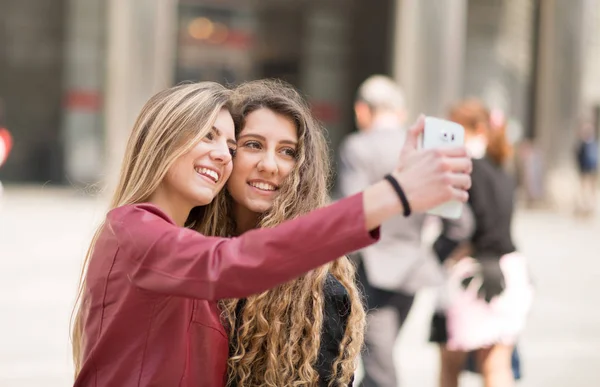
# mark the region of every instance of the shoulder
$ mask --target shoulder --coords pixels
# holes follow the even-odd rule
[[[164,211],[152,204],[148,203],[125,205],[111,210],[107,215],[105,225],[113,236],[115,236],[118,242],[121,247],[128,246],[132,244],[138,247],[142,247],[151,245],[156,242],[160,237],[171,236],[177,239],[182,237],[181,233],[187,233],[191,231],[187,229],[177,226]]]
[[[363,133],[359,132],[355,132],[346,136],[342,141],[340,145],[340,151],[343,152],[351,152],[358,148],[363,139],[364,135]]]
[[[483,158],[483,159],[473,159],[472,182],[472,187],[479,190],[487,190],[485,191],[493,190],[494,192],[498,191],[498,188],[502,188],[510,191],[515,188],[516,183],[512,175],[501,166],[498,166],[488,159]]]
[[[473,158],[472,160],[473,170],[472,174],[477,174],[482,172],[487,168],[489,167],[489,163],[487,159],[485,158]]]
[[[477,182],[489,180],[498,175],[498,169],[491,161],[486,158],[482,158],[480,159],[473,159],[472,162],[473,167],[472,170],[472,179],[474,183]]]
[[[107,215],[107,220],[109,224],[116,224],[134,222],[159,222],[163,223],[165,222],[174,225],[174,223],[167,214],[155,205],[148,203],[140,203],[138,204],[124,205],[111,210]]]

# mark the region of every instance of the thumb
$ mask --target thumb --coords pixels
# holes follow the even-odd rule
[[[424,130],[425,124],[425,117],[422,113],[416,121],[408,131],[404,147],[404,150],[414,150],[418,149],[419,139]]]

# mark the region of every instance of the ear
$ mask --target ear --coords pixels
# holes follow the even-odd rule
[[[364,129],[369,127],[371,123],[372,119],[372,115],[370,107],[364,102],[358,102],[355,103],[354,107],[356,119],[356,123],[359,129]]]

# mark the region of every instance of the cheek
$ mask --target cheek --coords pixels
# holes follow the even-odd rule
[[[230,176],[227,182],[227,189],[232,196],[239,202],[239,195],[243,195],[243,190],[247,176],[247,174],[243,167],[244,165],[242,161],[237,156],[230,171]]]
[[[288,161],[279,166],[279,172],[282,178],[287,178],[293,170],[296,164],[295,161]]]
[[[222,179],[223,183],[221,184],[225,185],[227,184],[232,175],[233,165],[231,161],[225,169],[224,167]]]
[[[190,172],[183,166],[188,165],[184,159],[180,158],[174,162],[174,163],[167,172],[165,177],[165,181],[170,185],[176,185],[181,184],[182,181],[185,181],[190,177],[185,174]]]
[[[256,164],[256,161],[252,155],[242,153],[238,153],[235,157],[232,164],[232,174],[231,172],[232,179],[241,180],[247,179],[250,175]]]

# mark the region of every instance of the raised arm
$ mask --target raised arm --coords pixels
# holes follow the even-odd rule
[[[369,187],[361,194],[355,195],[296,219],[285,222],[277,227],[253,230],[237,238],[230,239],[203,236],[194,231],[180,228],[162,219],[156,207],[142,205],[125,207],[116,211],[110,222],[121,248],[131,260],[130,280],[139,287],[161,293],[207,299],[238,298],[266,290],[346,254],[365,247],[377,240],[368,232],[374,230],[386,220],[403,212],[401,201],[389,182],[384,180]],[[424,128],[421,118],[410,131],[400,156],[399,167],[392,174],[400,184],[413,211],[418,212],[425,211],[451,199],[466,201],[470,180],[469,174],[471,165],[464,149],[456,149],[417,151],[418,137]]]
[[[109,214],[109,224],[125,256],[129,261],[129,278],[138,287],[158,293],[206,299],[239,298],[266,290],[346,254],[366,246],[377,240],[377,232],[369,233],[365,228],[362,194],[358,194],[294,220],[286,222],[276,227],[252,230],[236,238],[207,237],[195,231],[175,226],[157,207],[147,204],[123,207]]]

